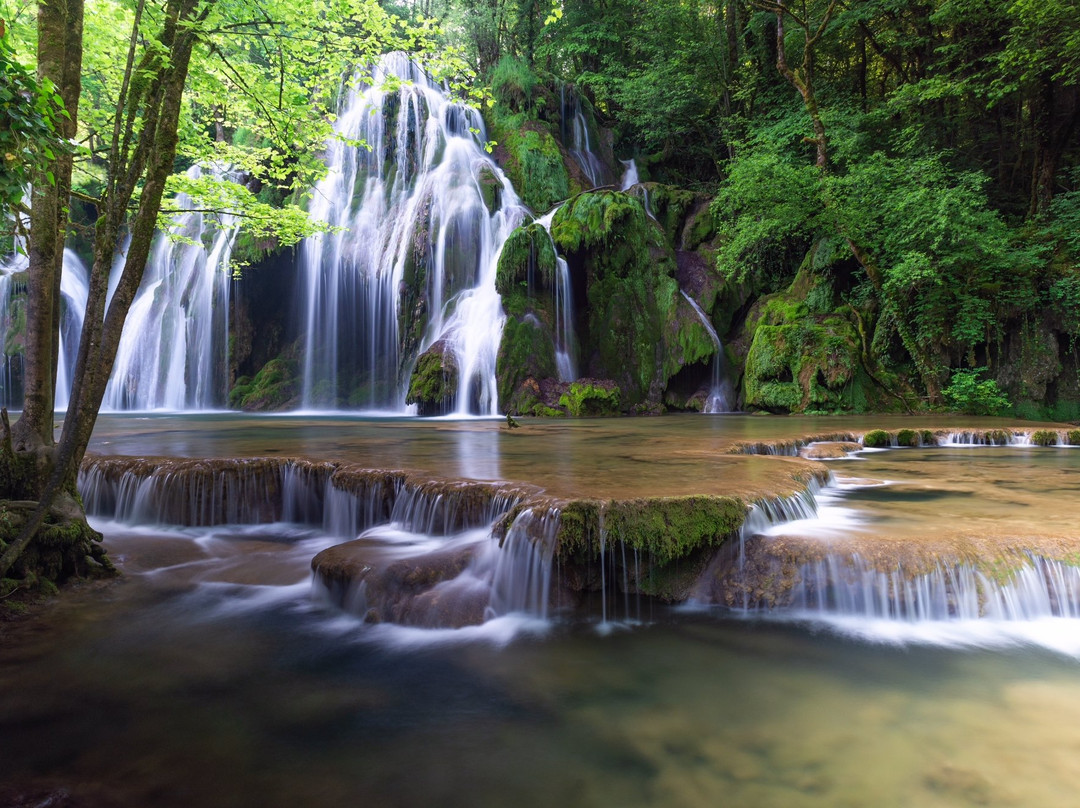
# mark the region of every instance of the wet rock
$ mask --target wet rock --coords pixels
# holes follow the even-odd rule
[[[850,453],[859,451],[862,447],[859,443],[845,442],[817,442],[809,445],[799,450],[799,455],[808,459],[837,459],[847,457]]]
[[[412,373],[406,403],[416,405],[420,416],[438,416],[452,411],[459,387],[459,372],[456,357],[449,343],[444,340],[439,340],[419,356]]]
[[[388,546],[370,536],[323,550],[312,559],[312,570],[325,590],[327,599],[332,605],[364,617],[365,622],[374,623],[388,622],[425,627],[457,628],[481,624],[491,595],[488,586],[474,579],[457,581],[475,555],[475,545],[428,553],[407,558],[394,558]]]

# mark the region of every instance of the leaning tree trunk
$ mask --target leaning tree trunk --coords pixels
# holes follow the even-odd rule
[[[74,488],[78,470],[87,448],[114,362],[127,313],[143,278],[167,178],[171,173],[177,147],[179,115],[192,51],[198,32],[198,24],[208,14],[213,3],[194,0],[169,0],[163,25],[155,47],[148,48],[136,70],[133,62],[143,2],[139,2],[121,97],[114,123],[108,182],[95,233],[94,259],[83,329],[63,431],[55,450],[50,477],[36,497],[36,506],[23,523],[19,534],[0,555],[0,578],[16,563],[29,573],[37,552],[54,532],[49,520],[63,526],[65,540],[82,552],[83,568],[91,558],[111,569],[97,541],[100,537],[88,527]],[[109,274],[129,205],[141,183],[137,213],[130,225],[131,238],[119,280],[110,300],[108,294]],[[59,570],[63,574],[80,574],[81,568]],[[134,121],[142,121],[137,134]]]

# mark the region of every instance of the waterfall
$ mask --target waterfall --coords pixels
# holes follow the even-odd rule
[[[703,409],[704,413],[719,413],[732,411],[731,402],[734,397],[730,380],[727,378],[722,345],[718,335],[707,316],[694,299],[685,292],[680,290],[682,295],[695,311],[716,347],[713,357],[712,364],[710,390]]]
[[[558,509],[526,508],[516,518],[507,531],[502,547],[490,542],[486,551],[474,561],[474,575],[490,580],[490,600],[485,615],[487,619],[518,611],[543,619],[548,617],[554,551],[556,547],[560,515]]]
[[[234,217],[223,213],[215,217],[192,210],[179,216],[168,234],[159,234],[152,249],[140,289],[132,303],[122,335],[111,380],[105,394],[102,408],[117,410],[177,410],[223,408],[228,385],[228,315],[230,283],[229,260],[237,226]],[[195,203],[182,193],[176,198],[177,207],[190,209]],[[192,180],[201,177],[203,169],[196,165],[187,171]]]
[[[459,372],[459,393],[453,408],[459,413],[497,414],[495,363],[504,317],[494,280],[500,246],[527,213],[507,179],[481,146],[486,136],[479,111],[454,101],[403,53],[383,56],[369,82],[345,89],[326,156],[328,175],[315,187],[310,216],[333,224],[337,231],[307,238],[301,249],[299,280],[303,311],[303,406],[308,407],[350,407],[403,411],[410,373],[418,355],[441,340],[451,349]]]
[[[22,409],[22,322],[25,315],[25,284],[24,275],[29,265],[25,255],[17,253],[0,262],[0,343],[0,405],[14,409]],[[55,403],[56,410],[66,410],[71,386],[71,375],[75,363],[88,293],[88,273],[84,264],[72,250],[64,249],[61,282],[61,313]]]
[[[626,161],[621,161],[625,168],[625,172],[620,184],[620,190],[624,192],[627,191],[640,182],[638,170],[635,159],[631,159]]]
[[[544,229],[551,241],[552,250],[556,258],[556,267],[554,292],[555,348],[556,368],[560,382],[572,382],[579,378],[575,359],[573,322],[574,318],[572,291],[568,265],[565,259],[559,254],[551,233],[552,221],[559,208],[557,207],[535,222]]]
[[[589,188],[596,188],[605,184],[605,168],[599,156],[593,151],[587,122],[578,97],[572,88],[568,91],[567,86],[562,85],[560,97],[562,120],[562,141],[567,145],[572,156],[579,165],[589,184]]]
[[[1006,621],[1028,621],[1048,617],[1080,618],[1080,567],[1028,552],[1008,576],[991,576],[969,562],[940,562],[927,572],[907,573],[901,564],[889,570],[881,570],[858,553],[831,553],[821,560],[803,564],[799,571],[799,582],[792,592],[792,609],[820,614],[911,622],[988,619]]]

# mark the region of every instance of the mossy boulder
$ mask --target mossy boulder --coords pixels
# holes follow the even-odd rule
[[[684,601],[719,548],[735,535],[745,519],[747,504],[735,498],[710,496],[687,496],[609,501],[577,500],[565,504],[560,514],[557,553],[564,584],[575,590],[599,590],[602,584],[599,571],[601,553],[606,554],[617,570],[610,580],[630,591],[670,601]]]
[[[515,229],[506,240],[499,255],[496,276],[496,289],[503,297],[523,292],[529,295],[538,295],[540,291],[552,289],[556,266],[556,257],[550,234],[539,224],[531,223]]]
[[[620,408],[620,392],[618,386],[611,380],[582,379],[571,383],[567,391],[559,398],[559,405],[565,408],[570,415],[575,417],[608,416],[618,415]]]
[[[479,172],[477,178],[482,200],[489,213],[493,215],[501,206],[503,186],[501,180],[489,165],[484,165]]]
[[[686,363],[698,362],[714,348],[689,307],[681,308],[674,255],[656,224],[648,217],[640,199],[614,191],[594,191],[577,196],[557,211],[551,229],[558,252],[566,257],[576,294],[575,305],[585,307],[578,336],[583,369],[587,376],[614,380],[620,389],[623,410],[633,412],[659,412],[667,383]]]
[[[1057,432],[1052,430],[1037,430],[1031,434],[1031,441],[1033,445],[1040,446],[1054,446],[1058,444],[1059,436]]]
[[[751,309],[737,347],[748,347],[744,368],[744,398],[746,408],[776,412],[861,412],[893,408],[897,405],[874,383],[862,364],[863,346],[856,317],[846,305],[837,306],[836,295],[828,277],[815,271],[816,251],[812,249],[789,289],[762,297]]]
[[[456,357],[450,345],[444,339],[435,343],[418,357],[411,376],[405,403],[417,406],[418,414],[422,416],[438,416],[452,411],[459,387],[459,370]]]
[[[520,294],[510,298],[508,309],[515,311],[507,316],[496,361],[496,375],[499,399],[505,412],[520,414],[538,414],[535,407],[542,402],[538,381],[556,376],[556,367],[554,341],[547,312],[531,305],[532,301]]]
[[[490,126],[492,136],[496,143],[494,154],[496,160],[506,173],[514,187],[520,191],[523,202],[534,211],[547,211],[571,194],[571,186],[563,152],[549,125],[541,121],[528,119],[522,114],[505,116],[495,114],[492,118]]]
[[[863,435],[863,446],[866,448],[889,448],[892,444],[892,436],[886,430],[872,430]]]
[[[301,392],[300,365],[293,357],[283,355],[270,360],[252,377],[239,377],[229,395],[229,402],[231,406],[247,411],[271,411],[285,408],[295,403]]]

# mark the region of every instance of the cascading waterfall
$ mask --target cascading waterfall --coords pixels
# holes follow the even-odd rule
[[[160,233],[153,248],[142,283],[130,309],[102,408],[117,410],[181,410],[222,408],[226,403],[228,376],[228,314],[231,279],[229,260],[237,228],[235,217],[227,214],[211,215],[192,210],[179,216],[170,235]],[[196,207],[187,195],[179,194],[176,200],[177,207],[189,209]],[[202,176],[203,169],[194,165],[187,174],[194,180]]]
[[[684,291],[680,290],[681,294],[698,315],[704,327],[709,334],[716,348],[712,361],[710,390],[703,409],[704,413],[719,413],[732,411],[731,403],[734,397],[731,383],[727,376],[722,345],[718,335],[708,317],[693,298]]]
[[[544,216],[537,219],[536,224],[540,225],[548,235],[556,261],[554,296],[555,310],[555,350],[556,368],[560,382],[571,382],[579,378],[575,358],[575,344],[573,324],[574,316],[572,291],[568,263],[558,252],[551,231],[552,222],[558,207]]]
[[[597,188],[606,183],[606,172],[603,162],[593,150],[586,117],[582,109],[580,101],[575,91],[562,85],[560,98],[562,117],[562,142],[568,145],[571,155],[579,165],[591,188]]]
[[[25,282],[22,278],[28,267],[28,258],[19,252],[0,263],[0,334],[2,354],[0,373],[0,405],[20,410],[22,405],[21,330],[20,318],[25,317]],[[73,250],[64,249],[61,282],[61,322],[55,398],[56,410],[66,410],[71,386],[71,373],[75,363],[88,293],[88,271]]]
[[[635,159],[620,161],[625,168],[624,174],[620,184],[620,190],[624,192],[629,190],[640,182],[638,170]]]
[[[300,289],[304,305],[303,406],[308,407],[347,407],[403,411],[410,371],[418,354],[441,341],[452,351],[460,380],[454,410],[458,413],[497,414],[494,367],[504,318],[494,280],[502,243],[527,213],[506,177],[482,148],[485,127],[478,110],[455,102],[403,53],[383,56],[369,82],[344,91],[333,138],[326,149],[327,176],[316,186],[310,212],[313,219],[326,221],[338,230],[306,239],[301,250]]]

